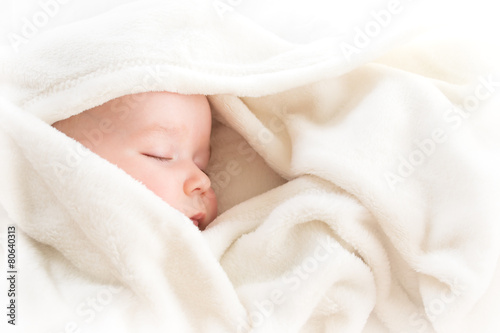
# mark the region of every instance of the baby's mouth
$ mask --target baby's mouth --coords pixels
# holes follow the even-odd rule
[[[203,223],[204,220],[206,215],[205,213],[200,212],[190,217],[190,218],[194,225],[198,227],[199,229],[199,225]]]

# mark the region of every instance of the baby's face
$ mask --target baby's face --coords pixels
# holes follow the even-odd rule
[[[217,210],[217,201],[209,179],[205,172],[210,156],[211,111],[206,97],[202,95],[183,95],[166,92],[151,92],[121,97],[67,119],[54,123],[54,127],[80,142],[94,152],[122,169],[143,184],[170,205],[185,214],[202,230],[215,219]]]

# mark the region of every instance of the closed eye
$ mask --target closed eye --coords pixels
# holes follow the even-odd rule
[[[152,155],[147,154],[143,154],[143,155],[157,160],[163,162],[171,161],[173,159],[170,157],[163,157]]]

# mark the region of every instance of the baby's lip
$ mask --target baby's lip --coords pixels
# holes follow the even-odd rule
[[[199,227],[200,223],[201,225],[205,219],[206,215],[205,213],[201,212],[200,212],[193,215],[190,218],[194,225],[198,227]]]

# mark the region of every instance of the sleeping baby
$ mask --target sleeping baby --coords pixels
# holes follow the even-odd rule
[[[55,128],[78,141],[98,155],[121,168],[131,176],[141,182],[168,204],[190,218],[199,229],[203,230],[215,219],[217,212],[217,201],[209,178],[205,172],[210,156],[211,112],[207,98],[202,95],[184,95],[167,92],[149,92],[139,94],[127,95],[53,124]],[[117,112],[117,102],[127,106],[127,112]],[[94,135],[94,140],[89,140],[89,134]],[[99,140],[95,138],[97,132]]]

